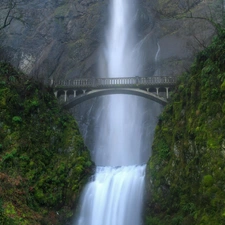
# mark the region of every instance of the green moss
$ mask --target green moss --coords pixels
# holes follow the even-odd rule
[[[14,116],[12,119],[13,122],[17,123],[22,122],[22,118],[19,116]]]
[[[0,93],[3,93],[3,98],[0,94],[0,141],[1,145],[0,152],[0,198],[4,207],[2,213],[6,224],[18,224],[22,225],[31,224],[53,224],[57,225],[66,223],[68,219],[68,215],[72,216],[73,212],[73,207],[80,193],[81,189],[92,170],[92,164],[89,153],[83,142],[76,122],[70,114],[62,109],[58,104],[54,96],[53,90],[49,87],[44,87],[40,82],[31,79],[17,72],[10,66],[4,63],[0,63]],[[57,211],[62,211],[61,215],[57,217]]]
[[[205,187],[211,187],[213,184],[214,183],[213,178],[211,175],[205,175],[203,178],[202,182]]]
[[[221,85],[221,90],[224,91],[225,91],[225,79]]]
[[[147,177],[151,182],[147,184],[151,197],[148,203],[148,210],[146,225],[151,223],[172,225],[173,224],[191,224],[195,225],[212,224],[225,224],[224,215],[225,202],[221,199],[225,199],[225,183],[224,170],[225,166],[224,149],[225,132],[224,105],[225,94],[224,90],[225,70],[224,62],[225,54],[225,30],[222,29],[218,37],[214,39],[211,45],[203,51],[199,53],[194,64],[192,66],[189,74],[185,74],[181,77],[174,94],[171,97],[171,103],[166,106],[162,114],[159,118],[159,122],[155,132],[155,136],[153,144],[153,152],[147,168]]]
[[[59,7],[55,9],[54,14],[55,17],[58,18],[64,17],[68,14],[69,10],[69,4],[65,4],[61,6],[59,6]]]
[[[12,217],[16,215],[16,211],[14,206],[13,206],[11,202],[6,202],[4,205],[4,211],[6,215],[10,215]]]

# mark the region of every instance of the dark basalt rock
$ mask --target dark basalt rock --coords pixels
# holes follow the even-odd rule
[[[34,76],[38,76],[46,79],[50,77],[59,78],[70,78],[76,76],[97,76],[97,65],[99,48],[104,39],[104,30],[107,23],[108,0],[86,0],[80,1],[60,0],[40,1],[36,0],[32,1],[22,0],[17,3],[10,15],[15,17],[9,26],[1,30],[1,34],[0,38],[1,44],[1,59],[5,59],[27,74]],[[174,19],[177,4],[164,4],[160,1],[154,1],[142,0],[138,2],[137,12],[135,16],[138,31],[137,38],[139,40],[138,47],[142,53],[142,67],[144,76],[150,76],[155,74],[168,75],[176,75],[187,69],[192,61],[194,56],[202,47],[200,43],[207,44],[215,32],[206,20],[182,19]],[[206,3],[201,2],[193,6],[194,13],[198,15],[204,14],[207,7]],[[2,17],[0,21],[2,24],[7,12],[3,7],[7,7],[9,3],[6,1],[0,9]]]
[[[31,2],[25,0],[18,3],[12,11],[12,15],[16,14],[18,18],[13,20],[9,26],[1,30],[1,58],[7,60],[27,74],[35,76],[41,74],[46,78],[51,76],[65,78],[73,76],[87,76],[89,70],[96,62],[94,55],[101,39],[101,35],[105,19],[102,15],[105,10],[106,4],[104,1],[89,0],[83,1],[65,1],[45,0],[41,1],[35,0]],[[2,10],[3,14],[3,20],[8,11]],[[8,4],[6,1],[5,5],[7,8]]]

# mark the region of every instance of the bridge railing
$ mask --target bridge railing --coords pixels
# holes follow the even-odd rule
[[[117,87],[124,86],[122,87],[128,86],[126,87],[137,86],[146,86],[167,85],[174,85],[177,81],[177,77],[169,76],[153,76],[151,77],[133,77],[113,78],[78,78],[71,80],[51,80],[51,85],[53,85],[57,88],[63,87],[72,88],[94,88],[113,87]]]

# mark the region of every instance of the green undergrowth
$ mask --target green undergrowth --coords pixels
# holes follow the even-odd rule
[[[221,29],[218,35],[206,49],[198,54],[196,60],[189,73],[182,76],[173,94],[171,101],[165,108],[159,119],[158,124],[156,128],[153,146],[153,154],[148,164],[147,175],[148,192],[150,193],[147,203],[146,216],[146,225],[218,225],[225,224],[225,114],[225,30]]]
[[[64,224],[72,216],[74,209],[74,205],[87,178],[90,174],[92,170],[92,163],[90,160],[89,153],[84,145],[83,140],[79,132],[78,127],[73,117],[59,106],[51,88],[43,86],[40,82],[27,77],[16,71],[6,63],[0,63],[0,224],[5,225],[34,225],[41,224],[46,225],[55,224],[53,225]]]

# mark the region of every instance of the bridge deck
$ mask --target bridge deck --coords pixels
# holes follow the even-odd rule
[[[137,87],[135,88],[144,87],[149,87],[147,88],[154,87],[162,87],[160,86],[167,87],[173,86],[175,85],[177,81],[177,77],[165,76],[154,76],[152,77],[139,77],[107,78],[78,78],[71,80],[59,80],[53,81],[52,79],[51,83],[56,89],[60,89],[67,88],[65,89],[88,88],[94,89],[111,88],[128,88]]]

